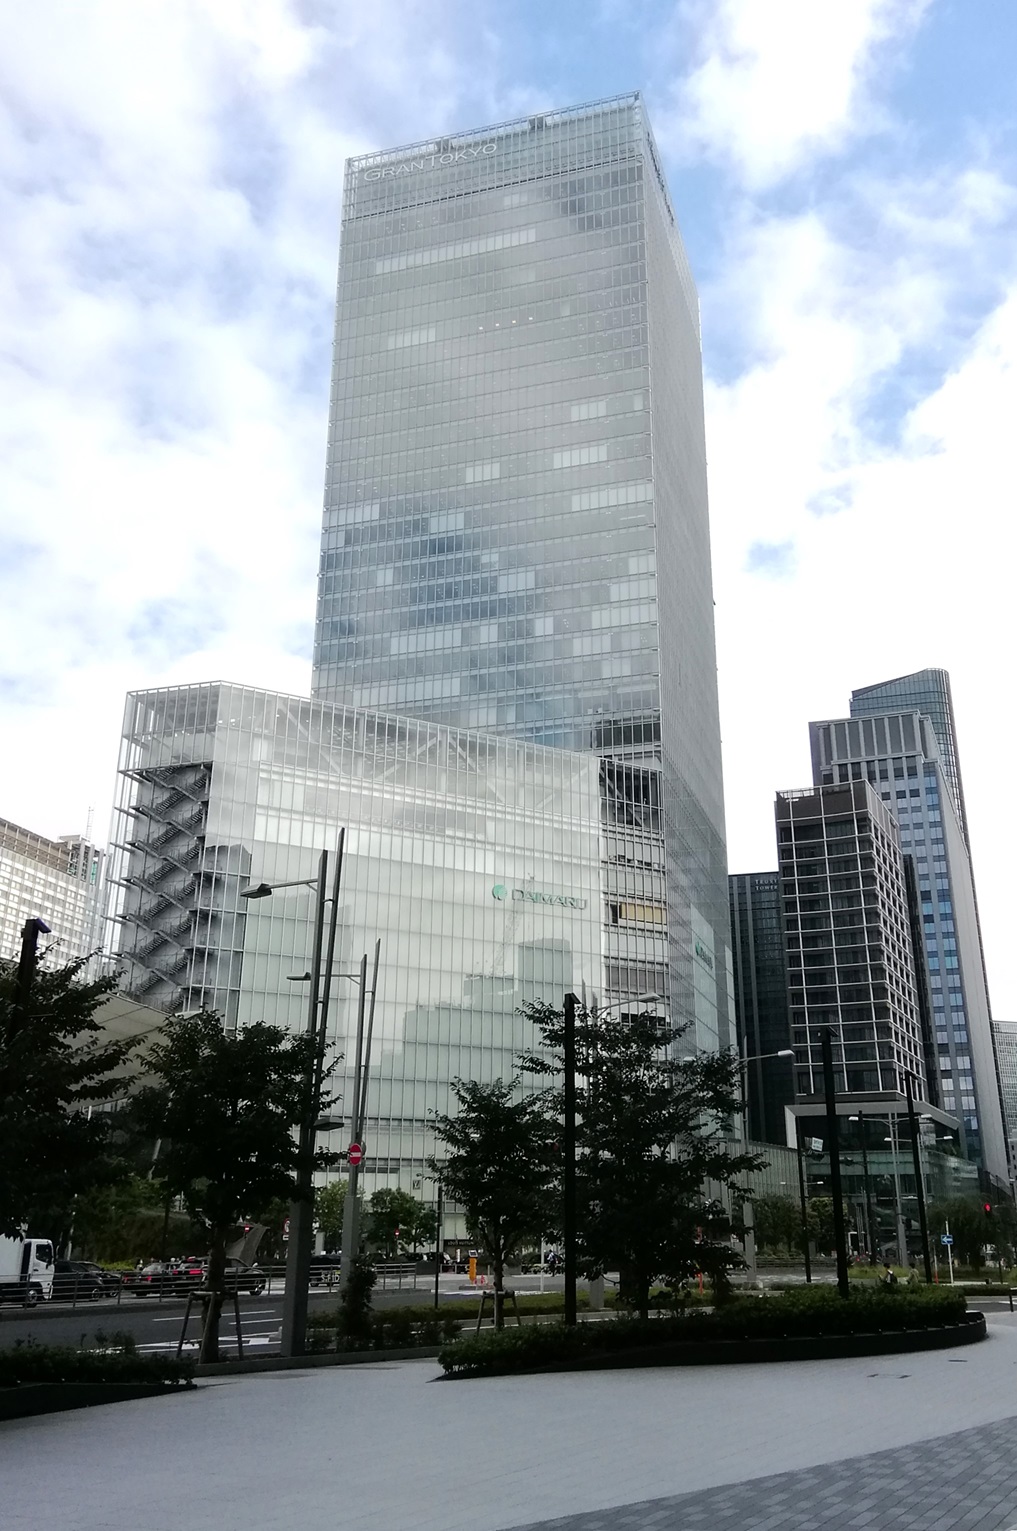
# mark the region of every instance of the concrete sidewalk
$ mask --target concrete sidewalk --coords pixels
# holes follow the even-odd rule
[[[903,1531],[940,1525],[1000,1531],[1017,1524],[1013,1469],[1017,1410],[1017,1318],[992,1317],[987,1343],[942,1352],[841,1361],[434,1382],[435,1363],[416,1361],[211,1380],[196,1394],[22,1421],[0,1426],[0,1463],[5,1527],[37,1527],[42,1504],[47,1522],[71,1531],[306,1531],[319,1525],[359,1531],[501,1531],[566,1518],[567,1531],[787,1527],[800,1531],[869,1526]],[[909,1468],[915,1442],[923,1442],[918,1476]]]

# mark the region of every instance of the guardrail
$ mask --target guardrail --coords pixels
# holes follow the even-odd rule
[[[94,1289],[80,1281],[65,1294],[55,1289],[53,1296],[37,1307],[69,1309],[116,1306],[154,1305],[183,1302],[200,1284],[186,1278],[156,1277],[148,1287],[139,1289],[130,1279],[128,1272],[128,1280],[108,1287]],[[391,1262],[376,1265],[376,1290],[405,1289],[430,1289],[433,1285],[433,1270],[411,1262]],[[240,1285],[240,1296],[264,1297],[281,1296],[285,1290],[286,1268],[285,1263],[259,1264],[257,1270],[263,1286],[256,1280],[250,1283],[244,1278]],[[339,1267],[326,1267],[311,1271],[309,1290],[334,1290],[339,1284]],[[10,1312],[26,1310],[15,1302],[5,1302],[0,1309]],[[228,1298],[233,1295],[233,1283],[228,1280],[226,1290]]]

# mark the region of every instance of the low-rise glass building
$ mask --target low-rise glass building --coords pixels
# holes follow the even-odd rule
[[[314,881],[321,849],[335,847],[340,826],[346,833],[328,1036],[338,1115],[350,1109],[360,958],[382,940],[368,1104],[368,1185],[418,1176],[430,1147],[429,1114],[450,1109],[450,1080],[510,1077],[516,1054],[534,1039],[518,1008],[533,998],[560,1004],[566,990],[596,997],[603,981],[600,762],[595,756],[217,682],[134,693],[127,698],[112,855],[114,941],[130,993],[168,1011],[215,1009],[231,1029],[262,1020],[299,1031],[306,1023],[315,900]],[[264,883],[276,888],[271,897],[244,898],[245,889]]]

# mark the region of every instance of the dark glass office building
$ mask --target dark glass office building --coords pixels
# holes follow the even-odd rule
[[[794,1077],[791,1060],[765,1056],[792,1047],[788,1005],[784,919],[779,872],[773,872],[730,875],[729,882],[737,1032],[742,1056],[747,1060],[746,1079],[749,1136],[753,1141],[786,1144],[785,1109],[794,1102]]]
[[[346,169],[313,691],[320,701],[373,708],[600,755],[605,819],[604,991],[610,999],[659,992],[704,1048],[727,1042],[732,1008],[726,867],[697,299],[643,103],[631,95],[350,160]]]

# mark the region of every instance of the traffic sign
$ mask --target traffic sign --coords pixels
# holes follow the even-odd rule
[[[361,1164],[363,1157],[363,1151],[362,1146],[355,1142],[350,1144],[347,1153],[347,1158],[348,1162],[351,1167],[356,1167]]]
[[[951,1246],[953,1243],[953,1236],[949,1234],[941,1234],[941,1244],[945,1246]]]

